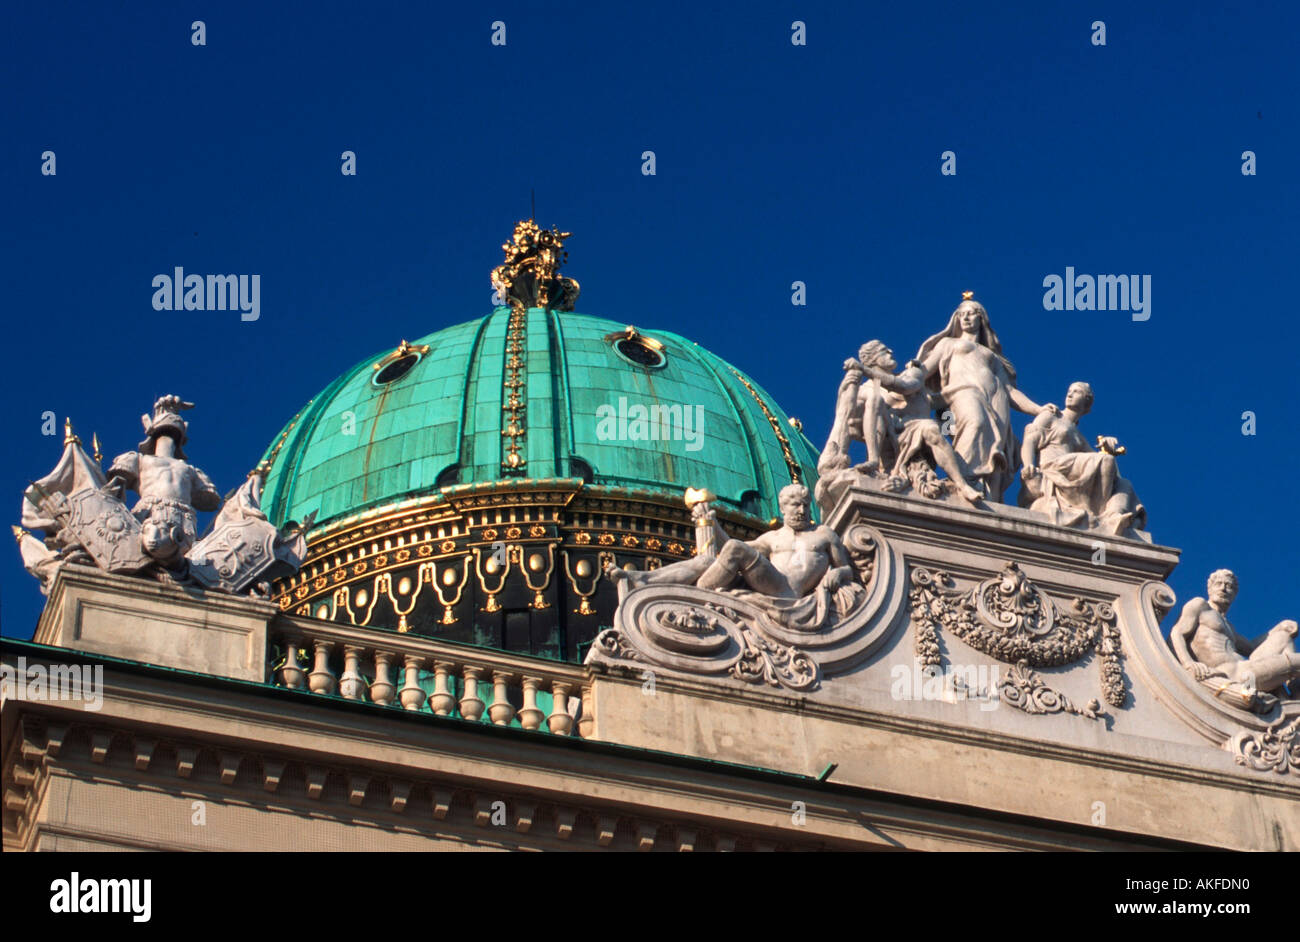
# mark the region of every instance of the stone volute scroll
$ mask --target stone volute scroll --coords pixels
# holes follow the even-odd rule
[[[1269,772],[1300,777],[1300,703],[1290,700],[1284,707],[1280,716],[1262,731],[1240,730],[1230,738],[1225,747],[1233,756],[1236,764],[1260,772]]]
[[[188,424],[180,415],[194,405],[170,394],[157,400],[152,413],[141,416],[146,438],[134,450],[117,456],[106,474],[101,468],[97,437],[94,458],[87,454],[68,423],[63,452],[54,470],[25,489],[22,504],[22,525],[13,528],[26,569],[40,580],[47,595],[58,570],[67,564],[91,566],[110,572],[234,593],[260,593],[269,580],[296,571],[306,553],[305,532],[312,521],[275,528],[260,509],[260,488],[267,469],[260,466],[225,503],[208,475],[187,460],[183,448],[188,442]],[[202,538],[197,527],[197,511],[220,511]],[[124,500],[127,490],[139,495],[130,509]]]
[[[621,593],[614,626],[596,637],[586,663],[668,672],[684,676],[713,676],[745,684],[765,684],[802,692],[817,688],[823,676],[844,670],[867,657],[885,636],[897,607],[887,605],[902,562],[871,527],[858,523],[842,534],[811,522],[810,494],[805,486],[793,483],[779,494],[784,524],[748,543],[728,538],[716,521],[708,491],[691,490],[686,497],[696,524],[697,554],[690,559],[648,572],[608,571]]]

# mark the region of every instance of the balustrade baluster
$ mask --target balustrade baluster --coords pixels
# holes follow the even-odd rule
[[[581,738],[590,738],[594,732],[595,726],[593,689],[591,685],[583,685],[582,690],[580,713],[577,721],[578,733]]]
[[[536,677],[525,676],[522,681],[523,689],[523,707],[519,710],[518,715],[522,727],[527,730],[535,730],[539,728],[545,715],[537,706],[537,690],[543,679]]]
[[[495,725],[508,726],[515,715],[515,708],[509,703],[507,688],[512,675],[503,671],[494,671],[493,678],[494,699],[488,711],[491,720]]]
[[[548,727],[553,734],[560,735],[569,735],[573,725],[573,718],[568,712],[568,699],[570,688],[568,683],[555,680],[552,684],[552,713],[547,719]]]
[[[478,667],[465,666],[464,671],[464,693],[459,702],[460,711],[463,718],[472,721],[478,721],[481,717],[485,707],[484,703],[478,696],[478,683],[481,671]]]
[[[456,700],[450,689],[450,675],[453,665],[443,661],[434,661],[435,689],[429,700],[431,710],[436,714],[442,716],[450,715],[456,707]]]
[[[313,669],[308,676],[311,691],[318,694],[332,694],[336,687],[336,677],[329,667],[328,660],[333,648],[333,642],[317,640],[314,644],[315,663]]]
[[[395,697],[396,689],[392,681],[392,663],[394,654],[384,651],[376,651],[375,656],[375,679],[370,688],[370,694],[372,702],[386,706],[391,704]]]
[[[423,666],[423,658],[408,654],[404,658],[405,683],[399,692],[400,701],[403,708],[409,711],[418,711],[424,703],[426,696],[425,692],[418,684],[419,671]]]
[[[281,642],[285,649],[285,664],[279,669],[280,680],[287,689],[300,689],[306,686],[306,673],[302,668],[298,655],[298,638],[284,638]]]
[[[346,645],[344,649],[344,670],[339,680],[339,692],[343,698],[353,700],[364,699],[366,684],[364,677],[360,674],[360,658],[364,649],[354,645]]]

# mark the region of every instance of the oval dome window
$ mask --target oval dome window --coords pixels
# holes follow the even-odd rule
[[[400,357],[388,363],[373,376],[372,381],[374,385],[379,386],[390,384],[405,376],[421,359],[421,355],[417,353],[411,353]]]
[[[630,336],[624,336],[614,340],[612,345],[617,354],[622,358],[631,363],[649,369],[665,366],[666,360],[663,350],[663,345],[653,340],[634,333]]]

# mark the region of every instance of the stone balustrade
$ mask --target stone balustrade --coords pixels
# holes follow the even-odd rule
[[[273,621],[268,634],[269,682],[283,687],[416,712],[421,712],[560,735],[589,735],[593,725],[590,671],[582,666],[418,636],[281,616]]]

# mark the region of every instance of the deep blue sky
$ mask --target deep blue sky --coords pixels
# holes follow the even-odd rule
[[[1182,602],[1220,565],[1236,569],[1242,586],[1233,621],[1249,636],[1296,615],[1297,411],[1296,220],[1300,191],[1296,4],[1043,3],[835,5],[798,1],[711,7],[662,5],[317,3],[280,11],[258,3],[7,3],[0,28],[6,346],[0,488],[17,523],[21,488],[54,465],[62,439],[41,437],[41,413],[70,414],[84,438],[97,430],[110,457],[139,441],[139,415],[163,392],[192,399],[190,456],[226,491],[240,482],[288,417],[344,368],[399,341],[489,312],[489,271],[535,188],[539,222],[574,231],[566,272],[582,281],[579,311],[684,334],[750,372],[822,444],[843,359],[875,336],[910,358],[923,338],[943,327],[964,288],[977,292],[1031,398],[1061,402],[1069,381],[1091,380],[1098,402],[1083,431],[1118,435],[1130,450],[1120,465],[1149,509],[1155,540],[1185,551],[1171,582]],[[150,279],[179,265],[191,272],[260,273],[263,314],[252,324],[231,313],[154,312]],[[1084,272],[1152,275],[1152,319],[1138,324],[1123,312],[1045,312],[1042,278],[1070,266]],[[30,636],[43,600],[12,548],[0,557],[3,633]],[[791,308],[790,283],[808,283],[808,307]],[[57,177],[40,175],[40,152],[57,152]],[[790,45],[792,20],[807,22],[807,47]],[[1257,152],[1258,176],[1240,174],[1242,150]],[[358,176],[339,174],[344,149],[358,154]],[[507,46],[489,44],[491,21],[507,23]],[[207,46],[191,46],[190,22],[206,21]],[[957,176],[940,175],[940,153],[957,152]],[[656,151],[658,175],[641,176],[642,151]],[[1094,19],[1106,21],[1107,46],[1089,43]],[[1258,435],[1241,435],[1242,411],[1257,413]]]

